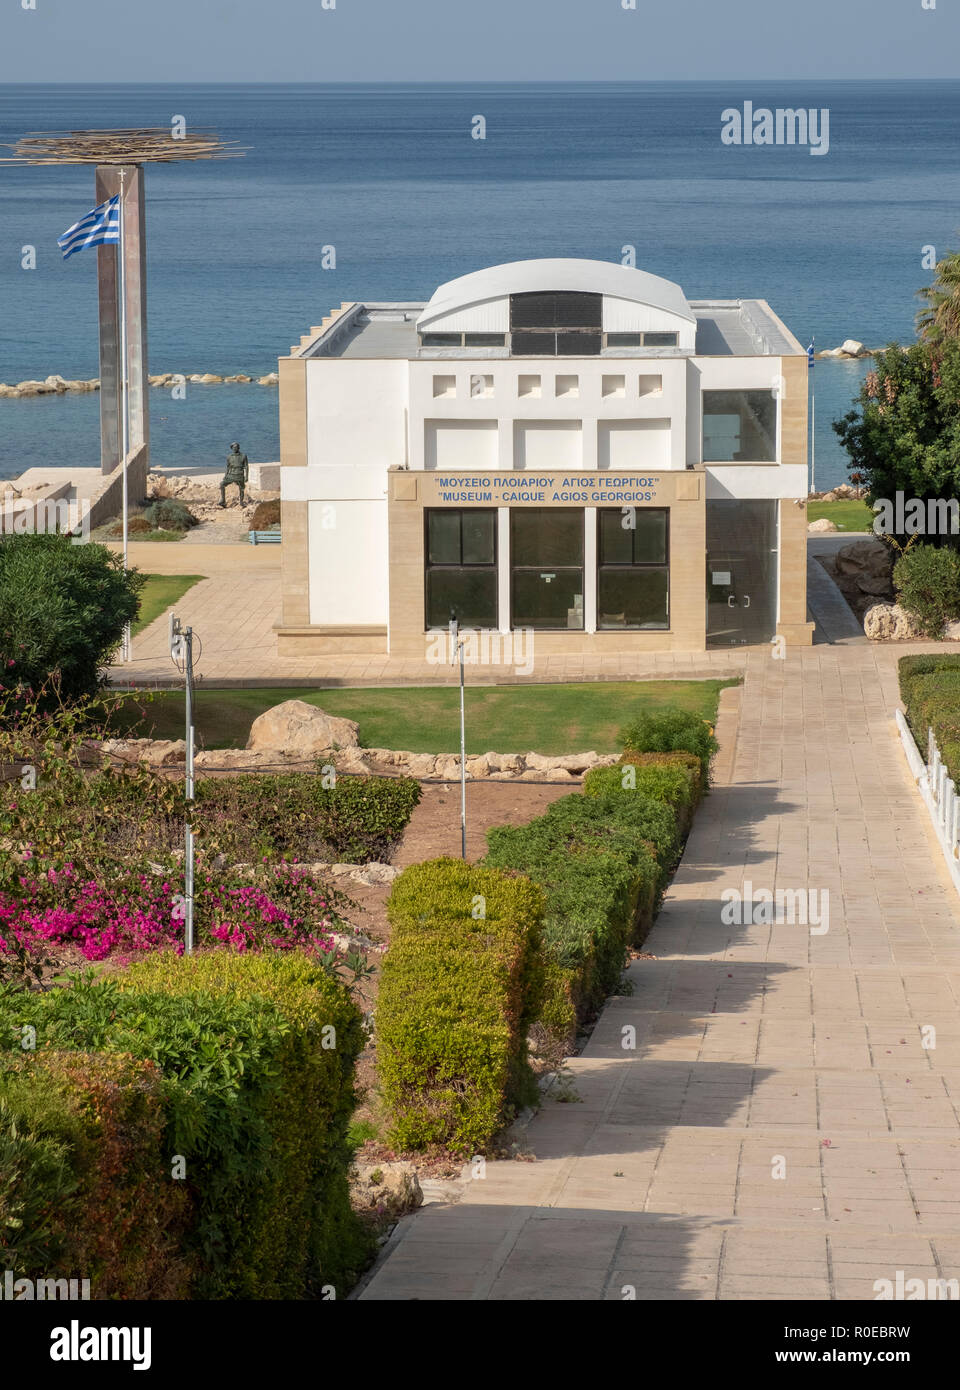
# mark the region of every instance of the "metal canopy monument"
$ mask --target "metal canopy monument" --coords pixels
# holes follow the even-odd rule
[[[97,205],[121,194],[122,266],[115,245],[98,246],[99,350],[101,444],[101,472],[110,475],[122,464],[134,468],[134,481],[145,489],[149,452],[149,437],[144,168],[146,164],[222,159],[242,156],[246,151],[234,142],[224,142],[214,132],[155,128],[32,133],[4,147],[14,152],[0,164],[43,166],[89,164],[95,166],[95,201]]]

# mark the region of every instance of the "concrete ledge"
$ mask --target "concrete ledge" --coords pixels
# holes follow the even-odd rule
[[[349,626],[345,627],[309,625],[305,626],[276,626],[278,656],[304,656],[353,654],[368,655],[386,655],[388,650],[387,626]]]

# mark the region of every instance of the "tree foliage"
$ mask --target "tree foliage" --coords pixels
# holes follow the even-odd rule
[[[125,625],[136,618],[145,577],[136,571],[124,571],[121,558],[99,544],[74,544],[68,536],[56,534],[13,534],[0,539],[0,677],[4,685],[42,689],[56,679],[62,697],[72,699],[93,694],[103,682],[104,669],[119,646]]]
[[[952,498],[960,494],[960,341],[953,339],[940,345],[922,340],[906,350],[892,343],[877,359],[864,379],[853,409],[833,426],[851,459],[851,471],[865,476],[869,502],[894,498],[899,490],[908,499]]]

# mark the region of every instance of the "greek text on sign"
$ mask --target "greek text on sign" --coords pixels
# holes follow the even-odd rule
[[[596,474],[562,476],[461,476],[441,476],[436,479],[439,501],[449,503],[484,503],[497,506],[524,504],[566,503],[588,505],[633,505],[656,501],[659,478],[633,475],[600,477]]]

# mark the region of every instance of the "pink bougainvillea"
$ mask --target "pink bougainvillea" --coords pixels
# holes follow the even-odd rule
[[[105,884],[80,877],[69,863],[60,870],[21,875],[17,883],[0,890],[0,950],[7,950],[11,938],[30,949],[57,944],[77,945],[86,960],[99,961],[119,953],[126,955],[162,948],[184,949],[184,910],[183,886],[159,875],[135,873],[122,882]],[[194,928],[198,944],[222,945],[242,952],[296,947],[328,952],[335,948],[330,932],[341,923],[329,893],[301,871],[284,865],[269,874],[266,886],[244,883],[229,884],[209,874],[198,876],[195,888]]]

